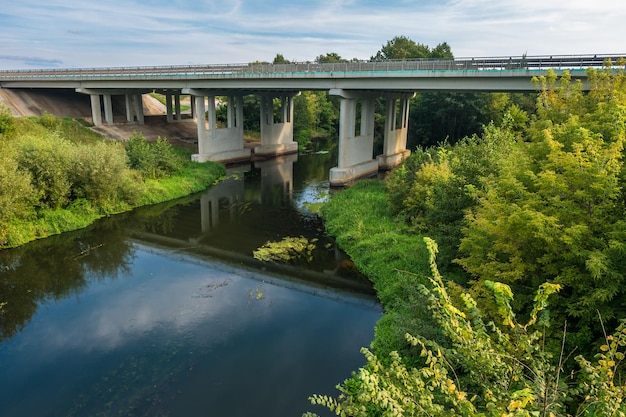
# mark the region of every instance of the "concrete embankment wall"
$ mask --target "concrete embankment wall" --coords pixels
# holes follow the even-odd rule
[[[125,140],[135,132],[140,132],[149,140],[155,140],[159,136],[167,138],[171,141],[183,145],[196,146],[197,140],[197,127],[195,121],[190,119],[179,121],[175,123],[167,123],[165,106],[160,102],[149,95],[143,95],[143,102],[145,121],[145,125],[131,124],[126,121],[125,100],[123,96],[112,96],[115,125],[94,127],[92,129],[112,139]],[[15,117],[40,116],[46,113],[61,117],[77,117],[82,118],[91,123],[92,117],[90,99],[89,95],[78,93],[71,89],[0,89],[0,102],[8,107]]]

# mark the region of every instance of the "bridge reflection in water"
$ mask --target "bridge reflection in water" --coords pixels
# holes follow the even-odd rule
[[[324,234],[322,222],[318,215],[304,208],[307,204],[322,202],[328,195],[328,179],[304,185],[299,184],[294,192],[294,164],[298,159],[297,153],[230,168],[228,178],[208,189],[198,200],[191,203],[175,207],[172,213],[165,215],[172,227],[158,232],[135,232],[134,237],[140,242],[172,248],[200,257],[215,257],[245,268],[258,269],[280,275],[279,285],[296,285],[300,283],[319,289],[330,289],[335,293],[345,291],[353,295],[360,294],[374,300],[374,293],[370,282],[356,271],[347,256],[337,248],[332,239]],[[313,262],[290,265],[262,262],[253,257],[253,251],[269,241],[275,242],[287,237],[297,237],[301,236],[315,242]]]

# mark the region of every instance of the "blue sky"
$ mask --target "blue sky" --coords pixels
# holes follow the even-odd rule
[[[292,61],[311,61],[318,55],[334,52],[345,58],[368,59],[393,37],[402,35],[432,47],[444,41],[449,43],[456,57],[604,53],[626,53],[626,4],[621,0],[403,0],[394,1],[366,0],[163,0],[3,0],[0,10],[0,69],[74,67],[132,66],[182,64],[243,63],[259,60],[271,61],[277,53]]]

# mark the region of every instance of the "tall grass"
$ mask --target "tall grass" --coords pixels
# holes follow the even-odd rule
[[[426,309],[427,302],[418,290],[418,284],[430,285],[427,279],[430,273],[429,256],[422,235],[412,233],[403,221],[399,221],[391,215],[388,193],[381,182],[374,180],[360,181],[353,186],[334,195],[322,209],[322,213],[328,233],[335,237],[337,244],[351,257],[358,269],[370,279],[373,284],[386,315],[377,323],[373,348],[384,357],[392,350],[402,351],[408,347],[404,336],[407,332],[435,339],[439,336],[440,332],[432,323],[431,313]],[[399,273],[408,270],[411,274]]]

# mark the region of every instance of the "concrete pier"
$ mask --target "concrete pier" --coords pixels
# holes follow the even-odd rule
[[[410,155],[410,150],[406,149],[408,131],[409,109],[409,101],[415,94],[411,92],[403,93],[387,94],[384,138],[383,153],[377,156],[379,169],[389,170],[398,165]]]
[[[341,90],[330,90],[332,94],[341,96],[340,109],[339,134],[338,166],[330,170],[329,178],[331,186],[343,186],[358,178],[375,174],[378,170],[378,161],[373,158],[374,125],[375,96],[367,92],[356,92]],[[357,133],[356,118],[360,116],[360,125]]]
[[[216,95],[214,91],[208,90],[191,89],[187,92],[195,97],[195,112],[197,116],[198,136],[198,153],[192,156],[193,160],[200,162],[210,161],[227,162],[235,162],[250,159],[251,154],[250,149],[244,148],[243,139],[243,95],[229,96],[228,101],[228,114],[227,127],[218,129],[216,118]],[[208,107],[204,105],[208,102]]]
[[[293,92],[269,93],[259,94],[261,100],[260,111],[260,123],[261,145],[254,148],[255,155],[264,156],[294,153],[298,151],[298,144],[293,139],[293,98],[300,93],[295,91]],[[274,110],[274,98],[280,99],[280,120],[275,121]]]

